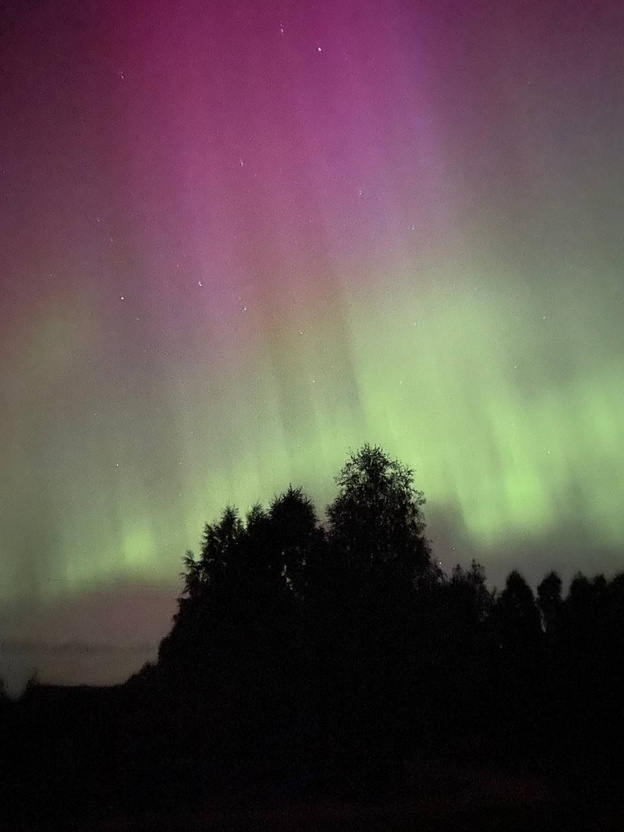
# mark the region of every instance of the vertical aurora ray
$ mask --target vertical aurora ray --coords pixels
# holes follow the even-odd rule
[[[583,553],[603,550],[607,566],[619,565],[623,546],[624,372],[620,139],[624,113],[620,91],[622,12],[607,2],[599,12],[571,2],[562,27],[556,3],[484,3],[458,19],[448,4],[388,2],[207,4],[133,1],[98,10],[52,2],[6,20],[0,47],[7,70],[0,97],[3,108],[0,228],[0,416],[2,600],[76,596],[95,583],[148,580],[174,586],[182,554],[227,501],[245,508],[294,482],[308,488],[321,508],[333,493],[332,480],[350,447],[375,441],[416,469],[416,481],[428,498],[429,533],[444,560],[482,553],[488,570],[541,549],[547,566],[604,568]]]

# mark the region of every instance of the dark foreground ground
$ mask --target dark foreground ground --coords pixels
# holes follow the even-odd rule
[[[80,689],[68,690],[41,687],[5,711],[2,722],[0,757],[0,831],[61,829],[100,832],[119,830],[214,830],[218,832],[317,830],[324,832],[336,830],[441,830],[468,830],[516,832],[547,830],[624,830],[624,770],[603,755],[603,744],[577,744],[574,752],[546,754],[547,743],[541,743],[539,755],[518,754],[517,739],[502,747],[452,735],[450,743],[420,751],[396,769],[396,782],[382,792],[363,786],[359,776],[346,789],[344,779],[335,778],[335,788],[311,789],[305,775],[276,777],[266,763],[253,764],[246,777],[230,774],[225,783],[210,785],[210,770],[205,759],[184,754],[185,746],[167,757],[160,750],[138,754],[131,742],[132,727],[142,718],[152,720],[151,710],[125,711],[123,690]],[[152,734],[160,737],[161,725]]]
[[[106,832],[120,830],[180,830],[213,830],[217,832],[240,832],[244,830],[274,830],[278,832],[352,830],[447,832],[458,830],[521,832],[525,830],[624,830],[624,789],[619,778],[596,771],[571,772],[562,767],[559,771],[504,774],[488,769],[468,769],[450,762],[431,760],[410,765],[404,792],[386,803],[334,799],[316,800],[289,799],[264,801],[237,795],[234,789],[228,799],[208,800],[201,806],[158,809],[126,807],[121,811],[112,806],[95,807],[78,813],[64,811],[63,795],[59,793],[56,807],[49,804],[46,813],[36,811],[36,806],[26,807],[23,813],[9,813],[1,825],[6,830],[64,829],[80,831]],[[36,801],[37,788],[34,783],[33,805]]]

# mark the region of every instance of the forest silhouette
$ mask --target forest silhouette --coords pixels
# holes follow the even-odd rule
[[[0,697],[1,791],[7,814],[25,811],[43,817],[62,812],[175,810],[179,807],[273,805],[288,801],[339,800],[363,805],[386,804],[435,792],[433,760],[453,771],[484,768],[511,776],[536,772],[571,807],[584,794],[599,794],[602,808],[616,793],[624,762],[624,579],[575,575],[564,595],[562,578],[550,571],[534,592],[518,571],[511,571],[501,592],[487,588],[485,570],[476,562],[443,573],[425,536],[424,495],[415,488],[412,471],[373,445],[351,454],[336,480],[338,492],[322,525],[311,501],[301,489],[290,486],[264,509],[259,503],[243,517],[230,505],[204,529],[199,553],[184,556],[184,587],[170,633],[161,642],[156,663],[146,665],[125,684],[110,688],[62,688],[31,683],[20,701]],[[448,795],[461,789],[458,777],[448,786]]]

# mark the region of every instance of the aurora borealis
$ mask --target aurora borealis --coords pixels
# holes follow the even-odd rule
[[[495,580],[517,565],[533,580],[550,568],[611,572],[624,566],[624,235],[624,52],[624,5],[610,2],[323,0],[212,2],[160,0],[9,2],[0,16],[0,467],[1,639],[40,642],[91,641],[120,647],[159,640],[166,630],[178,590],[182,554],[228,501],[244,510],[292,484],[304,486],[322,510],[349,449],[372,441],[411,466],[427,500],[428,536],[444,566],[476,556]],[[75,681],[84,670],[55,671]]]

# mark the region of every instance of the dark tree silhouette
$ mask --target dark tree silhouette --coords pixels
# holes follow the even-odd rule
[[[496,608],[503,648],[524,653],[531,653],[540,640],[541,632],[541,625],[539,613],[533,592],[524,578],[517,570],[513,570],[507,578],[505,587],[496,602]]]
[[[134,681],[167,691],[165,715],[169,749],[205,761],[209,747],[213,781],[230,783],[259,782],[258,759],[267,780],[288,790],[305,782],[312,792],[389,795],[401,782],[401,761],[423,746],[443,747],[465,737],[467,746],[479,739],[509,757],[557,749],[607,745],[607,735],[620,736],[623,720],[617,714],[624,687],[614,670],[624,653],[624,579],[575,577],[564,599],[561,578],[552,571],[540,582],[536,595],[520,573],[512,570],[501,593],[487,589],[484,569],[474,560],[468,569],[458,565],[447,578],[435,564],[425,533],[423,493],[414,489],[413,472],[375,446],[366,445],[350,456],[336,479],[338,494],[327,508],[327,528],[320,526],[312,503],[301,490],[291,486],[266,508],[255,504],[243,520],[234,507],[227,507],[216,524],[206,524],[198,558],[189,552],[184,559],[185,586],[171,633],[161,644],[158,666],[144,668]]]
[[[493,606],[493,597],[487,587],[484,568],[473,559],[469,570],[457,565],[453,570],[450,579],[443,584],[432,618],[436,654],[432,658],[432,663],[438,667],[438,682],[435,688],[436,701],[442,704],[443,723],[437,729],[451,731],[456,735],[468,731],[479,732],[492,714],[490,657],[491,645],[488,639],[487,623]]]
[[[209,585],[217,586],[221,583],[234,582],[240,577],[240,549],[239,544],[244,532],[244,526],[239,517],[237,509],[227,505],[217,525],[206,524],[202,541],[199,571],[202,583]],[[189,575],[193,575],[195,570],[189,570]]]
[[[547,634],[552,634],[557,625],[561,614],[562,604],[562,589],[563,583],[557,572],[551,571],[544,578],[538,586],[537,591],[537,602],[541,615],[543,626]]]
[[[196,730],[190,744],[211,744],[221,757],[222,767],[241,773],[240,766],[263,750],[267,775],[271,771],[270,760],[279,767],[292,758],[298,743],[301,747],[310,719],[302,719],[302,712],[309,708],[310,694],[304,681],[310,676],[311,642],[305,612],[306,571],[323,539],[312,503],[301,490],[291,487],[273,500],[267,510],[256,504],[242,521],[236,509],[228,506],[217,523],[205,526],[199,558],[188,552],[184,560],[185,587],[170,635],[162,641],[159,653],[159,674],[170,694],[174,689],[181,708],[207,714],[203,732]]]
[[[339,551],[348,564],[355,566],[358,571],[374,576],[381,573],[398,578],[410,587],[417,577],[433,570],[430,546],[424,535],[425,526],[422,511],[425,500],[423,493],[414,488],[412,470],[390,458],[377,446],[364,445],[360,450],[352,454],[336,479],[340,492],[327,509],[330,542],[335,551]]]
[[[416,643],[426,588],[441,577],[432,560],[422,512],[425,496],[414,488],[412,471],[374,446],[366,445],[351,455],[336,479],[340,492],[327,509],[328,521],[325,580],[326,591],[315,616],[320,631],[319,652],[323,659],[325,685],[322,697],[323,733],[332,738],[333,746],[341,748],[344,756],[341,763],[354,789],[370,789],[371,780],[378,784],[386,777],[397,780],[397,762],[404,752],[406,714],[414,710],[418,661]]]
[[[302,490],[291,486],[265,507],[257,503],[242,517],[232,505],[204,529],[198,556],[188,551],[184,558],[184,586],[170,633],[161,642],[157,664],[147,664],[119,689],[48,689],[32,682],[19,702],[7,701],[0,684],[0,802],[28,803],[28,783],[36,781],[44,818],[62,795],[66,806],[120,805],[128,810],[204,805],[207,798],[232,801],[339,795],[370,801],[400,795],[405,762],[433,754],[444,762],[526,767],[541,760],[562,771],[572,785],[567,795],[597,790],[609,770],[619,776],[624,769],[624,574],[611,579],[576,574],[565,596],[559,575],[549,572],[534,592],[518,571],[511,571],[501,593],[488,590],[484,569],[475,561],[467,568],[457,565],[448,577],[435,565],[425,533],[422,492],[415,490],[412,471],[373,445],[352,453],[336,479],[339,493],[327,509],[327,527],[320,526],[314,507]]]
[[[499,679],[496,695],[498,702],[505,703],[499,714],[499,730],[507,732],[509,738],[514,737],[517,744],[530,743],[536,738],[541,718],[540,708],[543,701],[544,675],[543,634],[539,612],[532,589],[518,570],[513,570],[507,578],[505,586],[493,607],[491,624],[499,651],[498,659]]]
[[[493,600],[492,595],[486,585],[486,577],[484,567],[473,559],[468,570],[463,569],[459,564],[454,567],[449,584],[454,607],[463,611],[461,617],[463,626],[467,626],[471,630],[483,623],[491,611]]]

